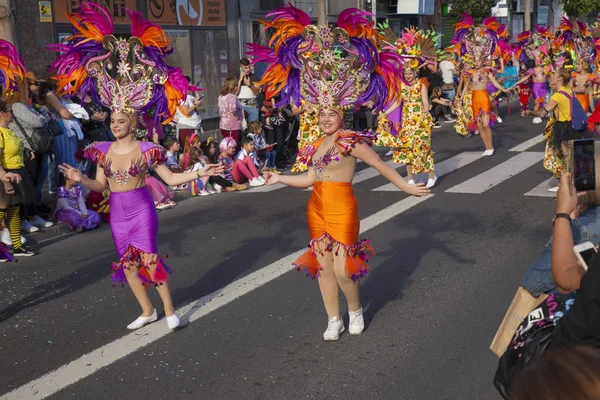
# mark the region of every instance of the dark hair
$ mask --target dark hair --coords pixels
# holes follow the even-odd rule
[[[530,59],[528,59],[526,63],[526,67],[527,69],[531,69],[535,67],[535,61]]]
[[[248,131],[251,133],[260,133],[262,128],[262,123],[259,121],[253,121],[249,123],[248,124]]]
[[[251,64],[249,59],[245,57],[240,60],[240,64],[244,66],[249,66]]]
[[[442,97],[443,91],[441,87],[437,86],[438,87],[433,87],[431,90],[431,95],[433,96],[435,92],[438,92],[440,97]]]
[[[197,163],[202,161],[203,152],[201,148],[193,147],[190,151],[189,156],[188,167],[191,166],[195,165]]]
[[[6,101],[2,99],[0,99],[0,112],[7,112],[8,108],[8,105]]]
[[[170,137],[166,137],[163,142],[163,146],[168,150],[177,142],[174,138]]]
[[[244,136],[241,140],[241,146],[244,146],[248,144],[253,143],[253,140],[247,136]]]
[[[584,346],[580,346],[570,349],[564,349],[550,352],[532,362],[516,376],[510,400],[564,399],[577,400],[600,399],[600,351],[595,348]]]
[[[567,86],[570,82],[572,78],[571,72],[567,69],[565,68],[561,68],[557,70],[557,74],[558,74],[562,82],[563,87],[564,86]]]
[[[205,141],[201,143],[201,149],[202,149],[205,156],[206,156],[210,163],[215,163],[217,162],[218,154],[218,144],[216,141],[212,140],[211,142]],[[211,156],[210,154],[210,150],[213,145],[215,148],[215,152],[216,153]]]

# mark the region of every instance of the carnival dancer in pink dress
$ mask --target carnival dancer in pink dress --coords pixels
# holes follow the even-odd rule
[[[96,3],[84,2],[78,11],[68,17],[76,32],[62,44],[51,46],[61,53],[52,65],[56,75],[60,93],[70,95],[91,91],[92,95],[112,110],[110,128],[117,141],[93,143],[85,151],[85,156],[97,164],[96,179],[87,177],[74,167],[64,164],[59,168],[66,177],[96,192],[102,192],[108,184],[110,191],[110,222],[114,243],[120,258],[112,267],[112,280],[115,285],[129,284],[142,309],[142,315],[128,325],[128,329],[137,329],[157,320],[157,313],[146,292],[146,286],[155,286],[163,302],[168,329],[175,329],[181,325],[173,305],[167,281],[170,270],[164,259],[157,254],[158,218],[154,203],[145,185],[145,175],[150,167],[170,186],[176,186],[203,176],[219,174],[223,169],[216,165],[209,165],[202,170],[180,174],[172,173],[164,164],[166,157],[165,149],[152,143],[136,141],[132,135],[137,115],[151,110],[166,123],[171,120],[180,101],[185,98],[188,84],[180,69],[168,66],[164,60],[169,42],[159,26],[144,20],[138,12],[126,10],[131,22],[131,39],[117,39],[113,34],[113,22],[108,12]]]

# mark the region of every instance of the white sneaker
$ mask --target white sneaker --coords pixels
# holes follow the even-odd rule
[[[38,216],[36,216],[29,222],[34,226],[40,228],[47,228],[53,226],[53,222],[47,221]]]
[[[250,186],[255,187],[261,186],[264,184],[257,178],[253,178],[249,183]]]
[[[154,309],[152,315],[147,317],[141,316],[127,326],[127,329],[133,330],[141,328],[144,326],[157,320],[157,313],[156,309]]]
[[[22,222],[22,227],[21,227],[23,232],[28,233],[38,232],[39,230],[39,228],[35,226],[34,226],[28,221],[26,220]]]
[[[392,150],[388,151],[385,155],[385,156],[389,156],[393,155],[394,152]]]
[[[217,192],[215,193],[221,193],[223,189],[223,187],[217,184],[213,184],[215,185],[213,186],[215,191]]]
[[[343,322],[340,318],[336,317],[328,318],[328,323],[327,330],[324,332],[323,337],[325,341],[333,341],[338,340],[341,333],[345,330]]]
[[[205,190],[202,190],[198,192],[198,196],[207,196],[211,194],[208,190],[204,189]]]
[[[362,308],[355,312],[349,311],[349,326],[348,330],[351,335],[357,335],[362,333],[364,329],[364,321]]]
[[[260,176],[256,179],[259,179],[262,183],[264,185],[266,181],[265,181],[264,177]]]
[[[482,154],[484,156],[492,156],[494,154],[495,150],[493,149],[489,150],[485,150]]]
[[[533,121],[534,124],[538,124],[544,122],[541,120],[543,119],[539,117],[535,117],[533,120]]]
[[[498,123],[502,123],[504,121],[498,116],[496,119]]]
[[[172,316],[168,316],[166,317],[168,329],[172,329],[171,330],[176,328],[180,325],[180,321],[177,315],[177,314],[174,313]]]
[[[415,184],[415,181],[413,179],[409,179],[411,180],[408,180],[408,184],[413,185]]]
[[[426,186],[426,188],[430,188],[434,187],[438,179],[438,177],[434,175],[434,178],[432,179],[428,179]]]
[[[6,228],[1,231],[0,232],[0,241],[6,245],[8,246],[12,246],[13,245],[8,228]]]
[[[558,186],[554,186],[556,187],[552,187],[548,189],[548,192],[557,192],[559,188]]]

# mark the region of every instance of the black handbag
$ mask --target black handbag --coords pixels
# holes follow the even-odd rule
[[[53,119],[51,119],[47,125],[47,129],[53,138],[54,137],[60,136],[64,134],[64,131],[60,124],[57,120]]]
[[[45,154],[53,152],[54,148],[54,138],[51,132],[48,128],[48,123],[43,127],[38,128],[34,128],[31,137],[29,137],[17,118],[13,114],[14,121],[17,125],[21,131],[23,135],[27,141],[32,151],[39,154]]]

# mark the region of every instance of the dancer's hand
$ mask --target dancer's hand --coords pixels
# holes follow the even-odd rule
[[[267,171],[268,172],[264,172],[263,175],[265,179],[265,184],[268,185],[272,185],[280,182],[280,176],[277,174]]]
[[[82,172],[78,169],[73,167],[68,164],[64,163],[63,165],[59,165],[59,169],[62,174],[67,178],[75,182],[79,183],[83,181],[83,176]]]
[[[2,178],[1,180],[4,182],[12,183],[16,183],[17,184],[21,182],[22,177],[18,174],[10,172],[7,172]]]
[[[224,171],[224,165],[220,164],[208,164],[207,166],[199,170],[200,174],[203,176],[214,176],[222,174]]]
[[[430,194],[430,189],[425,187],[425,183],[417,183],[419,184],[410,185],[406,192],[414,196],[421,197]]]

